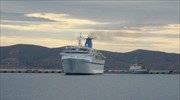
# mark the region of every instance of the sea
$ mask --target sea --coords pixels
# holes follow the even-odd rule
[[[0,73],[0,100],[180,100],[180,74],[114,74],[92,75],[77,75],[73,76],[73,75],[68,76],[63,74],[55,73],[17,73]]]

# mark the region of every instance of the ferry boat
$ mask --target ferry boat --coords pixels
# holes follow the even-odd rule
[[[134,64],[130,66],[129,72],[135,74],[148,74],[149,70],[146,68],[142,66],[137,64]]]
[[[100,52],[95,49],[92,48],[92,39],[94,39],[89,37],[85,39],[87,40],[86,41],[84,46],[81,45],[81,42],[82,38],[81,33],[78,39],[78,46],[67,46],[64,51],[59,54],[62,55],[61,61],[62,59],[62,64],[64,71],[65,74],[68,75],[85,75],[98,74],[102,74],[104,73],[104,69],[105,59],[106,57]]]
[[[149,70],[141,64],[138,64],[137,61],[137,57],[136,59],[136,63],[131,65],[129,71],[130,73],[135,74],[148,74],[149,72]]]

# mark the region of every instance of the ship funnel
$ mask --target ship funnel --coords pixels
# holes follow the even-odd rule
[[[88,38],[90,37],[86,38],[85,47],[93,48],[92,47],[92,38]]]

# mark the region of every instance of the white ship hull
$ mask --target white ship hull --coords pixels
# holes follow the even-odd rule
[[[134,71],[130,71],[130,73],[135,74],[148,74],[150,72],[147,70],[132,70]]]
[[[130,73],[135,74],[148,74],[149,72],[149,70],[141,65],[140,65],[136,63],[136,64],[131,65],[129,71]],[[136,60],[136,62],[137,62],[137,61]]]
[[[70,58],[68,59],[63,59],[62,62],[63,67],[65,75],[66,74],[88,74],[86,75],[91,74],[103,74],[104,72],[104,61],[103,61],[100,63],[91,62],[83,59],[74,59]]]

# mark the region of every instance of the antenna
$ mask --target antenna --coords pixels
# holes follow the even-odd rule
[[[135,59],[135,63],[138,64],[137,57],[136,55]]]

